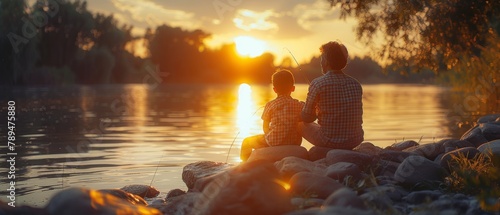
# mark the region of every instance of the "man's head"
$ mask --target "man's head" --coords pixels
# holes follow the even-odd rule
[[[331,41],[323,45],[320,47],[321,55],[321,59],[320,57],[323,74],[324,73],[325,73],[329,70],[342,70],[347,65],[348,53],[347,49],[346,48],[342,43],[338,42],[333,42]]]
[[[288,70],[284,69],[281,69],[273,74],[272,79],[273,88],[276,93],[280,95],[283,94],[289,94],[295,90],[294,81],[294,77],[292,73]]]

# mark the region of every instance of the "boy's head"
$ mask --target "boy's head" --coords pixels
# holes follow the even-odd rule
[[[284,69],[280,69],[280,70],[274,73],[272,77],[272,82],[274,91],[278,94],[289,94],[295,90],[294,81],[294,77],[292,73],[288,70]]]
[[[321,54],[322,52],[321,59],[321,64],[323,72],[326,73],[328,69],[337,70],[341,70],[345,68],[347,64],[348,54],[348,52],[346,48],[342,43],[338,42],[332,42],[332,41],[322,45],[320,48]]]

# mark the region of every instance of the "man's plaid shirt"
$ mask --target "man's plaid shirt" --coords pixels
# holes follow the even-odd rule
[[[341,144],[356,145],[360,143],[364,140],[364,132],[362,128],[362,116],[363,112],[362,105],[362,88],[360,83],[355,79],[347,75],[342,72],[336,73],[329,71],[324,75],[313,80],[309,88],[305,106],[304,105],[303,114],[306,122],[308,117],[312,121],[317,118],[321,128],[320,130],[324,137],[328,138],[328,143],[332,145]]]
[[[262,117],[263,120],[270,120],[269,132],[265,134],[265,138],[268,145],[272,146],[281,145],[300,145],[302,140],[302,136],[298,130],[298,124],[301,120],[301,112],[304,104],[295,99],[288,95],[279,95],[277,98],[267,103],[264,110]]]

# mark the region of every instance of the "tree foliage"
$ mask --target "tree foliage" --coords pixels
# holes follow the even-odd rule
[[[381,46],[373,47],[380,58],[390,63],[406,66],[412,65],[414,69],[428,68],[437,71],[451,68],[457,64],[461,56],[466,55],[480,56],[482,48],[487,45],[487,38],[500,32],[499,20],[500,16],[500,1],[482,0],[449,0],[443,1],[433,0],[328,0],[332,6],[339,6],[341,10],[341,17],[346,18],[352,16],[358,20],[356,31],[358,39],[368,44],[382,40]]]

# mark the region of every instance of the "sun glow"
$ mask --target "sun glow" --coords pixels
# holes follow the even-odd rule
[[[252,99],[252,90],[249,84],[244,83],[239,86],[238,94],[237,115],[237,125],[240,131],[240,136],[244,137],[248,136],[250,134],[250,130],[252,123],[252,112],[254,111],[255,107],[255,106]]]
[[[234,38],[234,41],[236,46],[236,50],[241,56],[256,57],[262,55],[266,50],[267,46],[265,42],[254,38],[249,36],[239,36]]]

